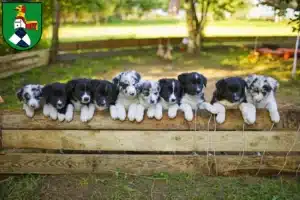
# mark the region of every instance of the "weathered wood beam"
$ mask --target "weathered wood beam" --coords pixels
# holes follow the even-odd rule
[[[0,115],[0,123],[3,129],[42,129],[53,130],[57,129],[76,130],[133,130],[196,130],[214,130],[215,126],[214,117],[205,111],[201,111],[196,120],[189,122],[184,119],[181,110],[175,119],[169,119],[165,113],[162,120],[149,119],[146,117],[141,123],[125,121],[112,120],[108,112],[97,112],[92,120],[88,123],[84,123],[80,121],[78,112],[76,113],[73,121],[69,123],[65,122],[54,121],[48,118],[45,118],[41,113],[37,113],[32,119],[25,116],[24,112],[20,110],[16,111],[3,110]],[[253,125],[244,125],[243,119],[239,110],[228,110],[226,114],[226,122],[220,125],[216,123],[216,130],[220,131],[223,130],[243,130],[243,125],[245,130],[269,130],[272,126],[272,122],[270,121],[269,114],[266,110],[258,110],[256,123]],[[297,130],[300,123],[300,110],[280,110],[281,121],[273,127],[273,130]]]
[[[208,175],[234,175],[237,171],[238,173],[255,174],[259,169],[262,174],[276,175],[281,169],[283,173],[296,173],[300,164],[300,156],[264,156],[262,163],[260,156],[220,156],[166,155],[98,155],[68,154],[45,154],[23,153],[9,153],[0,156],[0,173],[19,174],[27,173],[50,174],[103,173],[102,174],[118,172],[131,173],[137,175],[148,175],[159,172],[180,173],[178,172]]]
[[[238,131],[161,131],[110,131],[88,130],[3,130],[2,135],[2,147],[8,149],[25,149],[72,150],[95,151],[127,151],[150,152],[171,152],[176,151],[180,152],[205,151],[224,151],[228,152],[247,151],[254,152],[258,151],[279,152],[286,152],[291,151],[296,152],[300,152],[300,132],[258,131],[244,131],[246,132]]]

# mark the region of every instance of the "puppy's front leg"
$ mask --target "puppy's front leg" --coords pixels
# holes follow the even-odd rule
[[[122,121],[124,121],[126,118],[126,111],[124,105],[120,104],[116,104],[117,114],[118,112],[118,118]]]
[[[95,111],[95,105],[93,104],[89,104],[88,109],[88,120],[91,120],[93,118]]]
[[[116,105],[112,105],[109,107],[111,117],[114,121],[115,120],[118,118],[118,114]]]
[[[150,119],[154,117],[155,116],[156,106],[152,106],[152,105],[148,108],[147,113],[148,118],[150,118]]]
[[[168,114],[169,118],[175,118],[177,116],[177,112],[179,107],[178,104],[177,104],[170,106],[168,110]]]
[[[277,123],[280,121],[280,117],[277,106],[276,102],[272,102],[268,104],[267,104],[266,108],[269,112],[270,117],[272,122]]]
[[[209,103],[207,102],[203,102],[199,105],[199,109],[204,109],[213,114],[217,114],[218,113],[215,107]]]
[[[57,117],[60,122],[64,121],[65,119],[65,113],[63,113],[57,112]]]
[[[249,103],[241,103],[239,107],[239,108],[241,112],[245,123],[246,123],[250,125],[255,123],[256,119],[256,109],[254,105]]]
[[[80,118],[82,122],[87,122],[89,117],[89,110],[88,106],[84,105],[85,106],[82,106],[80,114]]]
[[[72,121],[73,117],[74,110],[74,106],[72,104],[68,104],[66,111],[65,118],[67,122],[68,122]]]
[[[50,114],[49,114],[51,119],[53,120],[57,120],[58,112],[56,108],[51,105],[49,105],[50,110]]]
[[[128,118],[130,121],[134,121],[136,116],[137,110],[137,105],[138,104],[134,103],[130,105],[128,109]]]
[[[30,118],[32,118],[34,115],[34,109],[33,109],[26,104],[23,104],[23,108],[25,111],[26,115]]]
[[[184,113],[184,116],[187,121],[192,121],[193,119],[193,112],[192,107],[188,104],[183,103],[183,104],[180,105],[180,111],[181,109]]]
[[[213,104],[213,106],[217,114],[216,121],[216,122],[220,124],[224,123],[226,114],[226,110],[224,106],[221,104],[217,102]]]
[[[155,107],[155,117],[157,120],[161,120],[163,115],[163,108],[161,104],[162,103],[157,103]]]
[[[44,116],[49,117],[50,115],[50,110],[51,112],[50,105],[49,104],[45,104],[43,107],[43,112]]]
[[[141,122],[142,121],[144,117],[144,113],[145,109],[143,105],[139,104],[138,104],[136,108],[136,117],[135,118],[137,122]]]

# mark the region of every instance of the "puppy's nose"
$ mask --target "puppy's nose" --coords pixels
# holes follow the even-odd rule
[[[58,101],[60,102],[57,102],[58,107],[59,106],[62,106],[62,102]]]
[[[154,100],[150,100],[150,103],[153,104],[156,102]]]
[[[133,92],[128,93],[132,96],[134,96],[136,94]]]
[[[239,100],[239,97],[238,96],[234,96],[234,100],[237,101]]]
[[[196,89],[197,94],[199,94],[201,91],[201,89],[199,88]]]
[[[171,98],[171,102],[175,102],[177,100],[175,98]]]
[[[83,100],[85,102],[87,102],[91,99],[88,97],[84,97]]]
[[[36,107],[34,104],[29,106],[32,108],[35,109]]]

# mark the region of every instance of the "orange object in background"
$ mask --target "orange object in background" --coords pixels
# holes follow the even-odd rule
[[[283,58],[285,59],[283,60],[287,60],[291,57],[291,53],[287,52],[285,52]]]

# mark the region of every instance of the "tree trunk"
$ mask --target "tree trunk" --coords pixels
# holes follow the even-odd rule
[[[299,39],[299,33],[300,33],[298,30],[297,37],[295,46],[294,59],[293,64],[292,73],[291,75],[293,79],[296,77],[297,60],[298,53]]]
[[[198,30],[199,24],[196,13],[196,10],[195,5],[193,0],[185,0],[186,18],[187,27],[188,31],[188,52],[191,53],[195,53],[200,50],[200,40],[201,36]]]
[[[50,63],[55,63],[56,61],[57,56],[58,52],[59,37],[59,33],[60,17],[60,6],[58,0],[53,0],[53,7],[54,9],[52,19],[52,39],[50,53]]]

